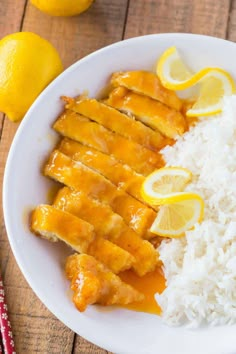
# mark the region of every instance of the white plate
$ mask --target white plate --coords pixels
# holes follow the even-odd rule
[[[70,252],[64,244],[52,244],[31,234],[28,228],[28,211],[37,204],[45,202],[50,182],[40,174],[41,167],[48,154],[54,146],[56,139],[56,135],[50,127],[63,107],[59,97],[63,95],[74,96],[87,89],[91,96],[95,96],[106,83],[112,72],[120,70],[152,69],[157,58],[166,48],[176,45],[190,64],[192,68],[196,70],[206,66],[218,66],[227,70],[236,78],[236,44],[219,39],[199,35],[177,34],[162,34],[141,37],[123,41],[100,50],[79,61],[64,72],[42,93],[28,112],[20,126],[16,135],[9,154],[5,172],[3,188],[3,202],[5,222],[10,243],[16,259],[21,270],[33,290],[50,311],[71,329],[90,341],[106,349],[117,353],[134,354],[142,353],[177,354],[231,354],[236,353],[236,326],[229,326],[189,330],[185,328],[170,328],[163,324],[158,316],[118,309],[111,311],[92,306],[84,313],[79,313],[75,308],[68,294],[69,282],[64,278],[63,265],[66,257]]]

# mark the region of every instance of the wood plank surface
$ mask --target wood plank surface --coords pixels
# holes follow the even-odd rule
[[[231,3],[229,14],[228,23],[226,38],[231,41],[236,42],[236,0],[232,0]]]
[[[0,38],[1,38],[13,32],[18,32],[21,28],[21,23],[25,8],[26,0],[19,0],[17,3],[15,0],[11,0],[7,1],[5,0],[1,2],[0,11]],[[4,153],[2,148],[1,147],[0,154],[1,159],[0,172],[0,176],[4,175],[3,174],[4,164],[3,165],[4,158],[4,154],[6,154],[6,150]],[[4,115],[0,112],[0,139],[1,139],[3,128]],[[7,149],[8,151],[8,146]]]
[[[211,0],[203,0],[199,1],[193,0],[151,0],[147,1],[137,0],[130,0],[127,22],[125,30],[125,38],[155,33],[164,33],[177,32],[202,34],[225,38],[229,13],[230,4],[230,0],[223,0],[219,1]]]
[[[53,17],[43,13],[28,3],[23,25],[23,30],[32,31],[42,36],[50,41],[58,50],[62,58],[65,68],[91,52],[122,39],[123,30],[125,19],[127,0],[110,0],[96,1],[90,9],[79,16],[64,18]]]
[[[148,0],[144,1],[138,0],[97,0],[89,10],[82,15],[71,18],[60,18],[52,17],[42,13],[25,0],[2,0],[0,8],[0,29],[1,37],[7,34],[21,30],[34,32],[49,40],[60,52],[65,68],[84,56],[104,46],[125,38],[154,33],[175,32],[200,33],[225,38],[236,41],[236,1],[224,0],[220,1],[208,0]],[[11,252],[7,238],[1,210],[0,253],[0,263],[5,285],[10,317],[12,324],[17,353],[24,354],[39,353],[48,354],[55,353],[68,354],[72,353],[93,354],[106,354],[106,350],[99,348],[73,333],[50,313],[31,290],[20,271]],[[18,125],[11,122],[0,114],[0,179],[2,183],[5,163],[10,146]]]

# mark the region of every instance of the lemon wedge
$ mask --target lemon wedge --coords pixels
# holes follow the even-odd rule
[[[156,71],[164,87],[173,90],[182,90],[187,89],[197,84],[200,84],[199,96],[193,106],[188,110],[186,114],[191,117],[212,115],[218,113],[222,110],[223,101],[223,97],[231,95],[235,92],[235,86],[234,81],[228,72],[222,70],[224,69],[207,67],[195,73],[190,70],[183,61],[176,48],[177,47],[171,47],[163,53],[158,61]]]
[[[187,169],[180,167],[165,167],[155,171],[148,176],[147,176],[142,185],[141,192],[143,198],[147,203],[155,205],[160,205],[170,203],[174,203],[182,199],[179,192],[183,191],[186,185],[192,178],[192,173]]]
[[[157,63],[157,69],[156,67],[157,74],[163,85],[165,87],[171,90],[182,90],[191,87],[195,83],[192,79],[194,75],[190,69],[186,66],[179,54],[176,47],[170,47],[162,54]]]
[[[191,108],[192,109],[187,110],[186,115],[190,117],[207,116],[219,113],[222,111],[223,101],[222,103],[223,97],[232,95],[235,91],[234,82],[230,75],[222,69],[217,68],[209,70],[199,81],[200,87],[199,95],[197,100]]]
[[[159,211],[155,220],[150,229],[151,232],[160,236],[175,238],[183,236],[186,231],[192,229],[196,223],[198,223],[202,221],[204,210],[204,203],[202,199],[199,195],[191,193],[181,193],[183,199],[173,204],[162,205]]]
[[[192,178],[192,173],[187,169],[180,167],[165,167],[151,173],[144,181],[141,190],[143,199],[148,203],[154,205],[159,205],[160,207],[156,218],[150,229],[151,232],[160,236],[171,237],[180,237],[188,230],[192,228],[195,224],[201,221],[203,217],[204,207],[204,201],[198,194],[190,192],[183,192],[186,185]]]

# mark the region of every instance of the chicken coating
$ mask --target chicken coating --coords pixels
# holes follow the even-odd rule
[[[58,241],[58,239],[64,242],[70,246],[75,250],[79,252],[86,252],[91,242],[94,240],[95,236],[94,227],[89,223],[65,211],[57,209],[50,205],[40,205],[32,212],[31,219],[31,228],[33,232],[51,241]]]
[[[170,108],[159,102],[147,96],[144,96],[133,92],[123,87],[117,87],[109,94],[109,98],[105,102],[105,103],[122,111],[123,112],[131,114],[141,121],[145,124],[158,131],[165,136],[173,139],[182,134],[187,130],[187,125],[186,121],[184,117],[180,112]]]
[[[87,253],[95,258],[109,268],[113,273],[117,274],[125,270],[131,269],[136,262],[135,257],[123,248],[118,246],[114,243],[102,237],[96,237],[94,241],[90,243],[88,248]]]
[[[145,179],[145,177],[137,173],[132,169],[128,166],[123,164],[118,161],[113,157],[105,154],[93,148],[85,146],[77,142],[67,138],[64,138],[57,149],[74,160],[79,161],[100,173],[108,179],[118,187],[122,189],[134,197],[143,202],[144,202],[140,192],[142,184]]]
[[[86,195],[80,192],[73,191],[65,187],[59,191],[54,202],[54,206],[73,214],[85,220],[93,225],[96,234],[105,236],[112,242],[132,255],[135,260],[132,266],[136,273],[141,276],[155,269],[158,262],[158,254],[151,244],[149,242],[142,239],[131,229],[127,226],[121,217],[113,212],[111,208],[107,205],[99,202],[87,197]]]
[[[159,151],[163,147],[169,143],[171,143],[171,140],[164,137],[158,132],[151,129],[145,125],[141,122],[133,119],[127,115],[120,112],[112,107],[105,104],[94,99],[82,96],[77,97],[79,98],[73,99],[68,97],[64,97],[64,99],[67,103],[66,108],[82,115],[94,121],[108,129],[147,148],[152,150]]]
[[[94,228],[91,224],[68,212],[49,205],[40,205],[32,212],[31,224],[31,228],[34,233],[54,242],[60,240],[64,242],[69,246],[75,250],[82,253],[86,252],[102,262],[115,273],[118,273],[125,270],[130,269],[135,262],[135,258],[130,253],[109,241],[104,239],[101,237],[96,237]]]
[[[80,191],[92,198],[100,200],[102,202],[110,205],[114,212],[120,215],[130,227],[142,237],[144,237],[156,217],[156,213],[150,208],[129,195],[125,192],[118,188],[107,179],[98,173],[79,162],[74,161],[56,149],[50,156],[50,158],[44,170],[46,176],[48,176],[78,191]]]
[[[139,94],[145,95],[149,97],[159,101],[167,106],[176,110],[180,112],[182,105],[182,101],[178,97],[174,91],[164,88],[156,74],[151,72],[145,71],[130,71],[128,72],[115,72],[112,76],[111,80],[111,84],[116,87],[118,86],[122,86]]]
[[[86,310],[87,306],[92,304],[111,305],[125,305],[134,302],[144,300],[144,295],[136,290],[128,284],[124,283],[121,279],[93,257],[85,254],[75,254],[68,257],[66,263],[65,269],[67,277],[71,282],[71,288],[74,292],[73,301],[78,310],[82,312]]]
[[[64,136],[77,141],[85,145],[90,146],[106,154],[114,156],[119,161],[129,166],[138,173],[145,175],[151,173],[154,169],[159,168],[164,166],[164,161],[161,154],[146,148],[146,147],[111,131],[95,122],[72,111],[67,111],[61,115],[54,124],[54,129],[59,133]]]

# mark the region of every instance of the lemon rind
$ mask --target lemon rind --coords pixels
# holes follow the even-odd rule
[[[195,199],[202,199],[200,195],[196,193],[182,192],[171,193],[170,195],[167,195],[163,197],[156,197],[148,196],[144,194],[143,190],[141,190],[141,194],[143,198],[146,202],[151,204],[155,206],[161,205],[172,204],[186,200]]]

